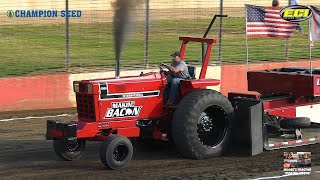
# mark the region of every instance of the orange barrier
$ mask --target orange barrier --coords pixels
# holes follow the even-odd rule
[[[68,73],[63,75],[34,76],[26,77],[2,78],[0,80],[0,111],[11,111],[24,110],[43,109],[64,108],[68,107],[72,107],[72,103],[69,100],[69,77]]]

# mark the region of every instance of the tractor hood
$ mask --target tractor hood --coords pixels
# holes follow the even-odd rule
[[[151,72],[149,73],[143,74],[136,76],[126,76],[118,78],[111,78],[99,79],[89,80],[89,82],[94,83],[122,83],[135,81],[144,80],[160,79],[161,77],[160,73],[156,72]]]
[[[114,78],[96,79],[90,80],[74,81],[74,90],[76,93],[80,93],[97,94],[101,95],[102,100],[106,95],[106,98],[114,97],[118,97],[121,96],[125,97],[130,96],[135,97],[143,95],[146,93],[149,94],[159,94],[159,89],[162,84],[163,80],[159,72],[149,72],[151,73],[142,74],[138,76],[129,76],[118,78]]]

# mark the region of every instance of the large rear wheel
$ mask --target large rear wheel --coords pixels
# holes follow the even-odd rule
[[[226,149],[230,141],[232,128],[234,121],[234,110],[228,99],[220,93],[212,90],[205,89],[201,90],[197,90],[186,95],[180,102],[174,113],[172,124],[172,135],[178,151],[186,157],[196,159],[202,159],[221,155]]]

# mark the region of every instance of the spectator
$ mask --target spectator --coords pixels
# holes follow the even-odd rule
[[[272,3],[272,7],[278,7],[279,5],[279,1],[277,0],[273,0]]]
[[[289,5],[298,5],[299,3],[299,1],[297,0],[291,0],[291,4]]]

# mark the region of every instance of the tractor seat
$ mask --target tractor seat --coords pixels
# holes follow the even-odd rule
[[[190,79],[196,79],[195,76],[196,72],[196,68],[193,66],[186,66],[188,67],[188,71],[190,76]]]

